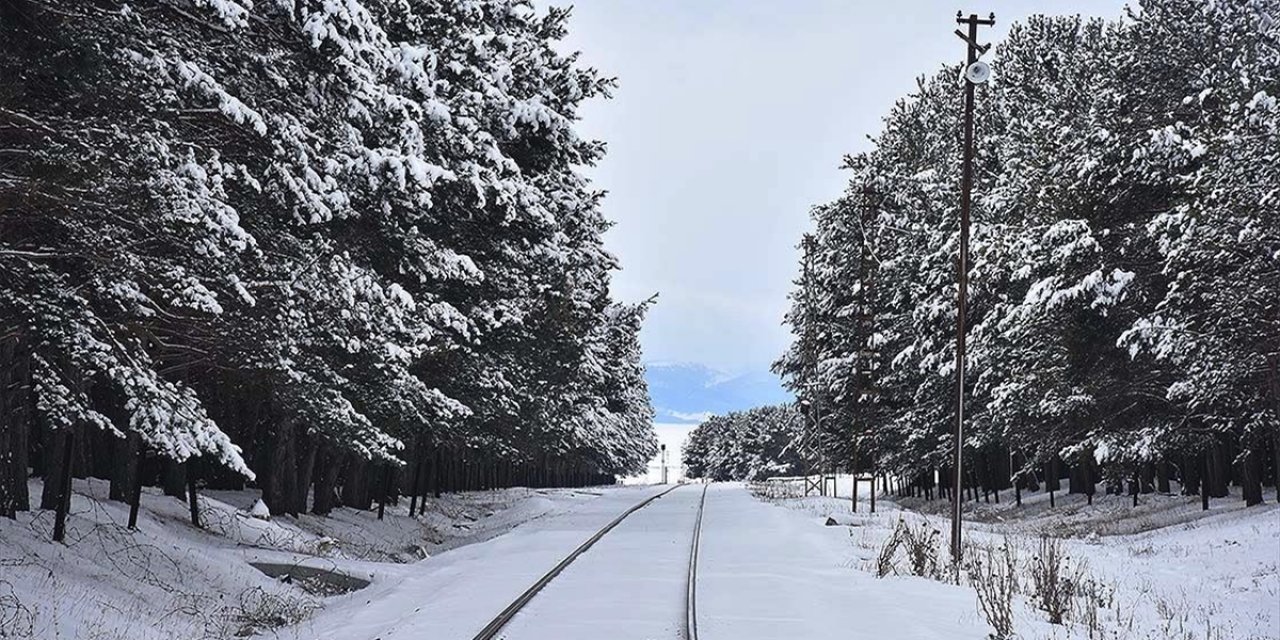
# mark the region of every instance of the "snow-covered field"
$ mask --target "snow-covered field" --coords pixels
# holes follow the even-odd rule
[[[378,585],[398,581],[417,564],[404,564],[454,548],[500,536],[519,524],[561,512],[596,499],[604,489],[514,489],[456,494],[428,500],[426,514],[412,519],[407,516],[407,501],[388,507],[384,520],[378,521],[375,513],[339,507],[327,519],[309,515],[261,520],[248,516],[258,492],[210,492],[200,497],[204,530],[193,528],[185,502],[148,489],[143,493],[138,532],[127,530],[128,506],[107,500],[108,482],[91,479],[76,481],[65,545],[50,542],[54,514],[38,510],[20,513],[16,521],[0,517],[0,638],[124,640],[175,639],[222,639],[258,632],[270,637],[298,637],[294,628],[277,629],[310,617],[333,602],[360,597],[364,590],[343,596],[301,578],[305,570],[293,570],[289,583],[267,575],[249,563],[310,567],[337,572]],[[42,490],[40,481],[30,483],[34,503]]]
[[[1000,505],[971,503],[965,528],[967,539],[975,545],[996,548],[1009,543],[1020,571],[1012,615],[1016,637],[1030,639],[1238,640],[1280,638],[1280,508],[1274,502],[1246,509],[1238,495],[1214,500],[1210,511],[1202,512],[1197,498],[1144,494],[1135,509],[1129,496],[1096,495],[1092,506],[1083,497],[1058,493],[1054,509],[1042,493],[1024,495],[1024,507],[1013,506],[1011,491]],[[848,534],[850,562],[867,572],[876,573],[881,551],[900,519],[912,526],[936,530],[936,555],[941,565],[948,557],[949,522],[944,501],[879,498],[876,515],[869,514],[865,484],[862,488],[858,514],[850,514],[849,482],[843,481],[841,498],[791,498],[774,501],[822,523],[832,516]],[[1059,537],[1078,595],[1061,626],[1048,624],[1046,612],[1038,608],[1030,567],[1040,553],[1040,536]],[[881,581],[880,589],[894,591],[921,580],[912,575],[909,559],[899,555],[893,573]],[[966,587],[972,613],[981,621],[975,593]]]

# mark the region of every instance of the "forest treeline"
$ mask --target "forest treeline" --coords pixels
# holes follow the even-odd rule
[[[987,56],[995,75],[977,90],[977,136],[967,332],[965,486],[976,492],[1070,481],[1070,490],[1091,495],[1095,486],[1145,492],[1178,480],[1184,493],[1223,497],[1234,482],[1250,505],[1263,501],[1263,484],[1274,484],[1280,463],[1280,8],[1275,0],[1145,0],[1118,21],[1036,16],[1012,27],[1007,38]],[[949,483],[956,405],[955,360],[962,86],[958,67],[919,80],[917,91],[895,104],[870,150],[846,158],[850,186],[840,199],[812,210],[816,228],[788,318],[796,340],[774,367],[820,419],[831,465],[894,474],[921,489]]]
[[[761,407],[710,417],[692,430],[682,448],[682,462],[686,477],[707,479],[715,481],[750,481],[763,480],[773,476],[788,476],[804,474],[807,470],[801,449],[803,430],[802,414],[794,404]]]
[[[44,477],[43,507],[56,507],[71,476],[110,478],[112,498],[135,501],[141,484],[161,484],[175,496],[199,485],[236,488],[253,481],[273,511],[326,513],[336,504],[367,507],[397,494],[512,485],[544,486],[605,482],[640,470],[657,449],[636,337],[647,305],[611,301],[607,285],[616,260],[602,248],[601,195],[580,172],[602,156],[603,144],[579,137],[574,124],[583,101],[608,95],[613,82],[559,49],[568,12],[517,0],[190,1],[0,0],[0,390],[0,514],[28,509],[28,474]]]

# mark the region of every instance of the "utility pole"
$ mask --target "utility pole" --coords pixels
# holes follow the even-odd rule
[[[825,472],[821,438],[820,389],[818,381],[818,350],[816,342],[819,334],[817,330],[812,265],[816,251],[816,239],[814,235],[806,233],[803,237],[802,244],[804,254],[802,275],[805,301],[805,328],[804,333],[806,350],[805,357],[808,371],[803,385],[807,405],[806,418],[807,432],[804,437],[801,452],[805,458],[805,496],[809,495],[811,489],[819,491],[820,495],[825,495]],[[819,476],[818,482],[814,483],[811,479],[814,464],[816,464]]]
[[[857,254],[858,259],[857,294],[854,303],[856,310],[853,319],[852,330],[857,351],[853,376],[851,413],[854,419],[854,435],[852,468],[853,480],[852,510],[856,512],[858,483],[861,476],[858,465],[858,452],[861,442],[870,437],[872,425],[878,413],[877,409],[880,397],[877,379],[880,368],[880,351],[875,345],[875,305],[879,262],[874,250],[871,236],[881,201],[880,196],[869,179],[861,189]],[[868,446],[867,465],[871,483],[871,513],[875,512],[875,479],[874,450]]]
[[[958,263],[958,298],[956,364],[957,411],[954,438],[954,480],[952,490],[951,554],[957,568],[961,559],[961,506],[963,427],[964,423],[966,314],[968,279],[968,261],[973,173],[975,88],[989,77],[989,67],[977,59],[991,47],[977,43],[978,27],[995,25],[994,12],[985,20],[972,13],[966,18],[958,11],[956,23],[968,26],[967,34],[958,29],[954,32],[967,44],[967,58],[964,74],[965,99],[964,104],[963,157],[961,200],[960,240]]]

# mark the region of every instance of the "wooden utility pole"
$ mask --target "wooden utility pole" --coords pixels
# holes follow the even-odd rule
[[[991,47],[978,43],[978,26],[994,26],[995,20],[993,12],[987,19],[981,19],[975,13],[965,17],[957,12],[957,23],[968,27],[967,34],[958,29],[954,32],[967,44],[967,58],[964,81],[963,158],[961,199],[960,241],[958,261],[958,300],[956,358],[956,424],[954,436],[954,486],[952,510],[951,553],[957,567],[961,558],[961,509],[960,490],[963,478],[962,462],[965,388],[965,353],[968,262],[973,173],[974,119],[975,85],[985,81],[990,70],[977,59]]]

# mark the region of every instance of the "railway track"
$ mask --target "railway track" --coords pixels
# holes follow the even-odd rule
[[[495,640],[512,619],[533,600],[537,595],[572,563],[631,515],[682,486],[678,485],[642,500],[628,509],[599,530],[535,582],[493,619],[475,636],[473,640]],[[680,624],[683,640],[697,640],[696,611],[696,573],[706,489],[703,485],[690,544],[690,554],[686,579],[685,614]]]
[[[691,544],[690,556],[687,575],[686,607],[686,613],[683,631],[685,640],[698,640],[696,609],[696,582],[701,533],[706,494],[708,485],[704,483],[699,503]]]

